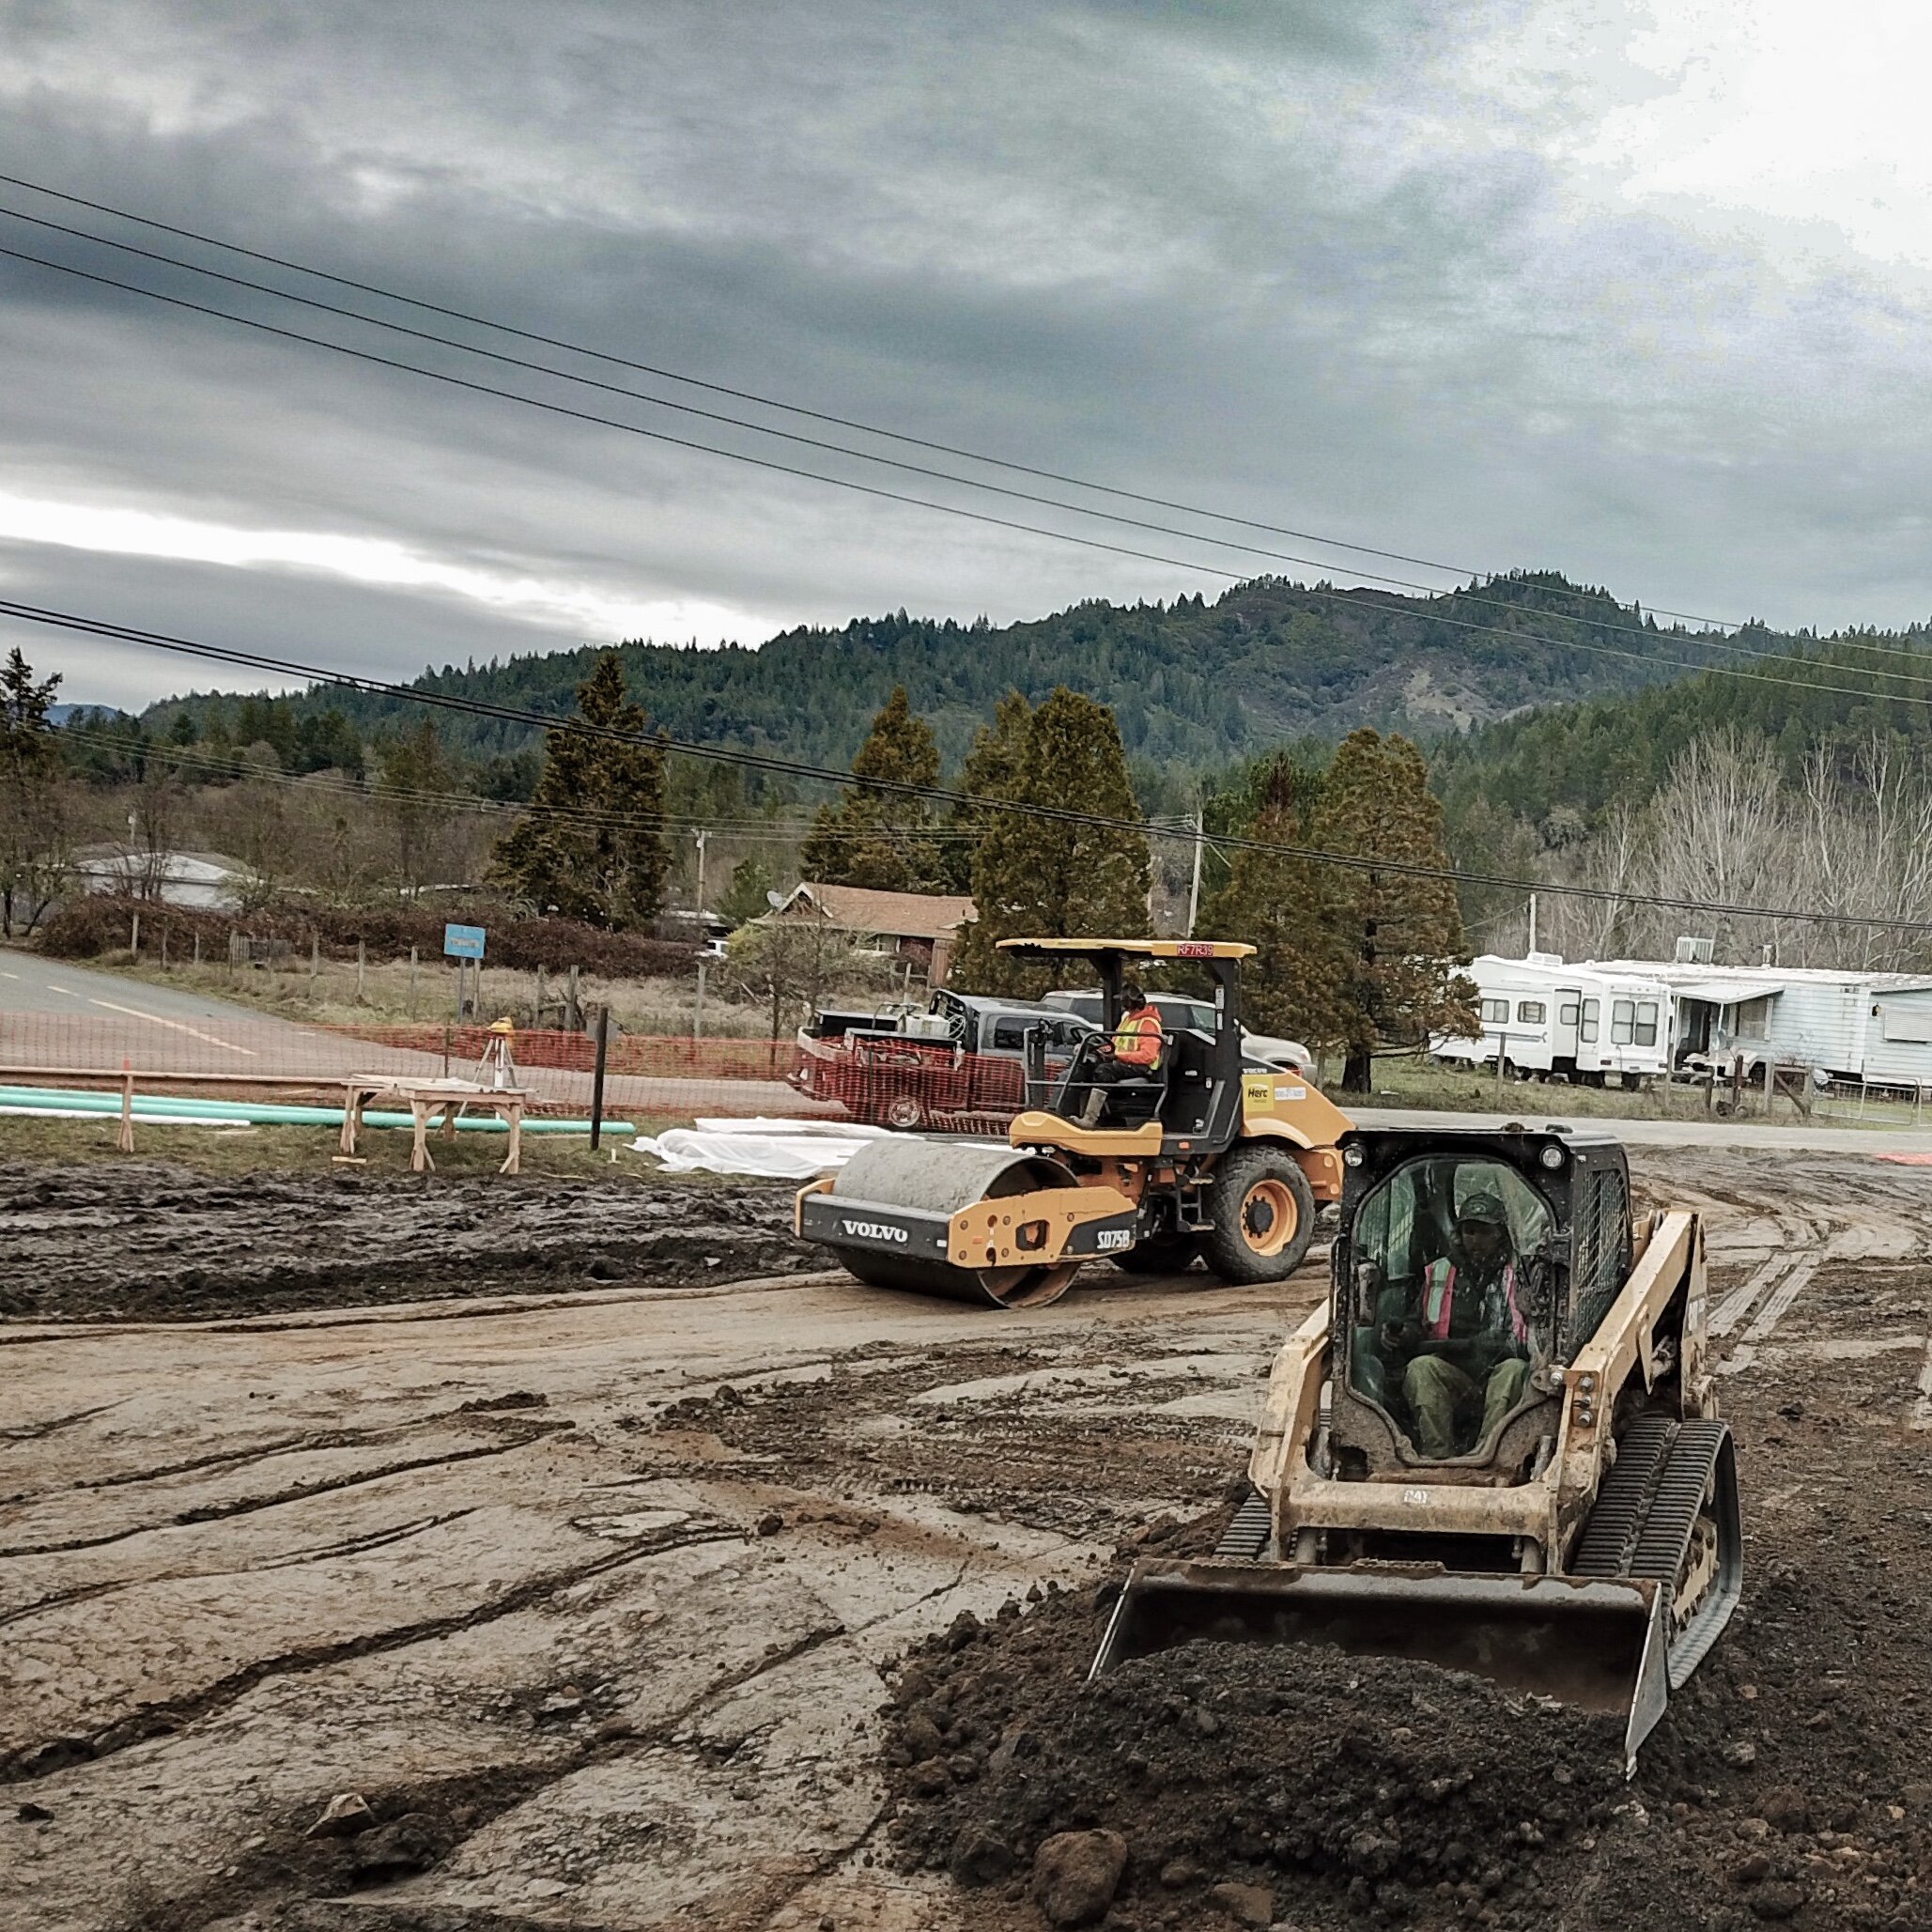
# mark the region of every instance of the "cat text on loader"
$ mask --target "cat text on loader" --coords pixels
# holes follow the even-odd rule
[[[1345,1182],[1329,1299],[1278,1354],[1249,1467],[1254,1488],[1212,1560],[1137,1568],[1120,1600],[1093,1671],[1197,1637],[1327,1644],[1353,1652],[1429,1660],[1624,1720],[1625,1766],[1723,1630],[1741,1593],[1741,1543],[1732,1438],[1719,1416],[1707,1345],[1704,1233],[1696,1213],[1673,1209],[1631,1222],[1623,1149],[1608,1136],[1513,1126],[1496,1131],[1364,1130],[1343,1139]]]
[[[1051,1083],[1046,1075],[1044,1025],[1028,1039],[1028,1109],[1012,1120],[1004,1148],[904,1135],[863,1147],[836,1175],[811,1184],[797,1197],[796,1232],[828,1248],[862,1282],[1009,1307],[1042,1306],[1062,1293],[1085,1259],[1108,1258],[1137,1273],[1179,1271],[1199,1254],[1224,1279],[1249,1284],[1285,1278],[1305,1257],[1320,1205],[1341,1195],[1342,1168],[1336,1143],[1350,1123],[1306,1078],[1244,1060],[1237,966],[1254,948],[1228,942],[1051,938],[1001,941],[1001,950],[1030,958],[1088,961],[1103,985],[1105,1025]],[[1096,1082],[1092,1050],[1120,1026],[1124,969],[1134,960],[1198,963],[1213,983],[1213,1028],[1168,1029],[1160,1065],[1150,1077],[1107,1081],[1103,1120],[1093,1127],[1077,1124]]]

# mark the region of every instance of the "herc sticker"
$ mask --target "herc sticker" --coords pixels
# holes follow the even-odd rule
[[[1268,1076],[1244,1076],[1244,1099],[1245,1106],[1266,1109],[1272,1105],[1274,1097],[1272,1078]]]

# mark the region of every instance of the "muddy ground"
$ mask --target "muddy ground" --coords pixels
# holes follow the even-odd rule
[[[255,1175],[220,1179],[163,1162],[27,1167],[0,1174],[0,1249],[8,1258],[0,1313],[55,1319],[171,1321],[403,1302],[433,1296],[560,1292],[620,1281],[689,1282],[801,1271],[818,1264],[789,1237],[795,1185],[639,1178],[635,1185],[545,1179]]]
[[[1932,1922],[1932,1774],[1922,1740],[1932,1690],[1931,1176],[1859,1158],[1644,1151],[1634,1164],[1647,1196],[1706,1205],[1747,1519],[1747,1608],[1624,1785],[1605,1775],[1589,1729],[1441,1678],[1210,1651],[1133,1667],[1102,1696],[1077,1691],[1110,1579],[1139,1539],[1209,1536],[1230,1493],[1273,1346],[1319,1293],[1319,1269],[1265,1292],[1096,1274],[1056,1308],[1004,1316],[876,1294],[827,1276],[644,1271],[534,1302],[536,1242],[511,1295],[355,1306],[394,1281],[425,1281],[436,1214],[501,1214],[507,1190],[260,1190],[178,1218],[222,1230],[221,1260],[155,1247],[130,1168],[16,1177],[0,1229],[12,1290],[28,1243],[46,1300],[0,1333],[0,1926],[405,1932],[1042,1927],[1030,1887],[1038,1844],[1062,1828],[1118,1832],[1125,1859],[1106,1922],[1116,1925],[1922,1925]],[[55,1321],[50,1313],[187,1309],[157,1286],[186,1263],[206,1273],[216,1323]],[[609,1250],[602,1189],[550,1222],[560,1257]],[[639,1238],[707,1213],[729,1191],[644,1195],[668,1208]],[[270,1266],[309,1268],[290,1306]]]

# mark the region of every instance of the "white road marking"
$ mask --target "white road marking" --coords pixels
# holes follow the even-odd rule
[[[186,1033],[197,1039],[228,1051],[249,1057],[257,1057],[256,1051],[203,1032],[184,1023],[90,997],[87,1003]]]
[[[1744,1340],[1751,1343],[1760,1342],[1768,1338],[1818,1267],[1820,1258],[1808,1256],[1800,1260],[1785,1279],[1771,1295],[1755,1320],[1745,1332]]]
[[[78,998],[82,997],[67,987],[50,981],[45,983],[46,990],[69,997]]]
[[[1728,1293],[1710,1315],[1708,1325],[1708,1333],[1715,1337],[1728,1335],[1747,1314],[1759,1296],[1793,1262],[1789,1254],[1782,1251],[1774,1254],[1758,1267],[1746,1280]]]
[[[4,978],[10,981],[18,981],[21,976],[11,972],[0,970],[0,978]]]

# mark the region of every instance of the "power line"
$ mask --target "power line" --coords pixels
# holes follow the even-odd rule
[[[21,178],[0,173],[0,182],[243,257],[451,319],[700,390],[920,449],[1143,504],[1471,580],[1494,575],[1470,566],[1451,564],[1133,490],[906,433],[635,360],[357,280]],[[1654,612],[1721,629],[1741,627],[1741,623],[1659,608]]]
[[[1181,528],[1010,487],[915,463],[763,424],[584,376],[571,371],[425,330],[298,293],[108,237],[9,208],[0,207],[0,214],[50,231],[203,277],[343,319],[435,346],[597,392],[777,440],[862,463],[870,463],[970,490],[977,490],[1030,505],[1105,521],[1150,533],[1236,550],[1266,561],[1324,570],[1337,567],[1330,560],[1275,549],[1208,533]],[[1431,598],[1454,596],[1461,606],[1475,605],[1520,615],[1522,606],[1511,600],[1484,595],[1472,586],[1451,590],[1376,572],[1352,568],[1350,573],[1374,585]],[[1677,631],[1672,634],[1677,642],[1693,649],[1728,652],[1751,659],[1780,660],[1795,655],[1789,651],[1752,646],[1718,638],[1699,638]],[[1658,634],[1643,626],[1590,615],[1567,620],[1588,625],[1599,632],[1649,640]],[[1909,647],[1851,641],[1847,648],[1915,657],[1921,655]],[[1876,673],[1913,684],[1932,685],[1932,678],[1909,672],[1883,670]],[[1538,639],[1532,634],[1497,626],[1498,635],[1561,646],[1572,641]],[[1651,653],[1633,654],[1638,661],[1682,668],[1704,669],[1723,667],[1685,666],[1681,659],[1657,658]],[[166,301],[155,291],[100,277],[111,285]],[[314,270],[272,257],[267,257],[298,272],[322,276],[323,271]],[[249,319],[225,311],[203,310],[224,319],[245,323]],[[1219,518],[1217,513],[1192,510],[1187,513],[1221,520],[1245,523],[1246,519]],[[514,335],[525,332],[466,316],[482,327],[500,328]],[[1581,596],[1580,591],[1558,591],[1554,595]],[[412,298],[389,295],[387,299],[411,303]],[[406,366],[420,374],[429,374],[414,365],[391,364],[399,367]],[[343,348],[343,345],[321,342],[318,346]],[[1549,612],[1545,615],[1565,621],[1561,612]],[[68,270],[68,265],[49,262],[45,265]],[[304,342],[317,342],[317,338],[296,336]],[[13,178],[0,174],[0,183]],[[1310,541],[1322,542],[1327,540],[1314,536]],[[126,216],[128,220],[140,221],[141,217]],[[435,310],[435,304],[418,304]],[[948,510],[952,506],[929,505]],[[1041,531],[1049,536],[1061,533]],[[611,425],[630,428],[636,425]],[[1098,488],[1103,486],[1080,486]]]
[[[735,451],[516,392],[217,308],[10,247],[0,246],[0,255],[276,337],[331,350],[339,355],[575,420],[796,478],[821,483],[877,499],[1114,555],[1186,570],[1229,582],[1244,581],[1240,574],[1218,565],[1057,530]],[[1865,698],[1877,696],[1906,703],[1911,694],[1832,685],[1723,665],[1703,664],[1430,612],[1402,612],[1413,619],[1522,644],[1539,644],[1553,650],[1574,650],[1658,669],[1672,669],[1693,674],[1723,675],[1786,688]],[[1356,608],[1350,594],[1301,585],[1300,594]],[[1691,648],[1744,649],[1723,641],[1685,638]],[[1932,684],[1913,673],[1885,672],[1877,674]],[[1794,655],[1746,653],[1788,662]]]
[[[0,617],[358,691],[388,695],[410,703],[634,746],[639,737],[608,727],[347,672],[0,598]],[[1227,848],[1288,858],[1372,876],[1393,875],[1710,915],[1932,934],[1932,920],[1766,906],[1553,882],[1367,855],[1349,854],[1221,833],[1215,842]],[[1167,829],[1144,820],[977,796],[947,788],[855,774],[741,749],[692,742],[659,734],[651,741],[691,757],[991,812],[1192,842],[1196,832]]]

